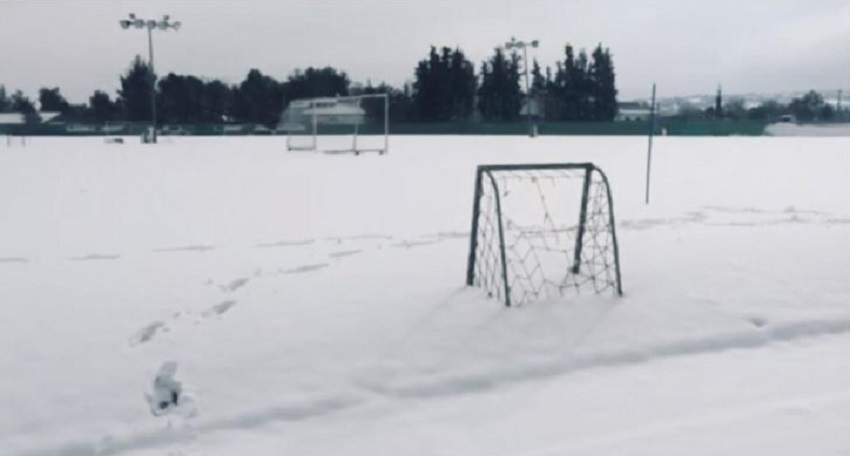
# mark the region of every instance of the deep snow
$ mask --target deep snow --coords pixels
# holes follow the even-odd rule
[[[102,139],[34,138],[24,147],[0,148],[0,316],[8,325],[0,335],[0,410],[0,441],[8,454],[161,454],[165,451],[222,455],[253,447],[253,454],[397,453],[410,454],[681,454],[684,449],[799,454],[797,449],[847,451],[850,308],[850,138],[656,138],[651,206],[642,205],[646,139],[591,137],[393,137],[389,156],[333,156],[286,152],[282,138],[176,138],[157,146],[103,144]],[[475,165],[484,163],[593,160],[611,179],[620,240],[625,297],[573,297],[506,310],[479,290],[463,288]],[[153,417],[144,397],[162,363],[171,359],[179,363],[177,377],[195,398],[196,417]]]

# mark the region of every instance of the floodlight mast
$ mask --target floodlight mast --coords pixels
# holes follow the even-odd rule
[[[535,133],[532,127],[530,108],[531,106],[531,98],[529,88],[528,61],[527,54],[527,47],[537,48],[539,45],[539,40],[523,41],[518,41],[515,37],[511,37],[511,41],[505,43],[505,48],[509,50],[516,49],[522,49],[523,53],[523,59],[525,79],[526,105],[525,106],[528,131],[530,137],[534,137]]]
[[[149,67],[151,76],[150,87],[151,117],[152,121],[151,138],[152,143],[157,143],[157,134],[156,129],[157,125],[156,106],[156,77],[154,67],[154,56],[152,36],[152,31],[156,29],[164,31],[171,29],[178,31],[182,24],[178,21],[170,21],[170,15],[164,15],[160,21],[140,19],[133,13],[129,13],[128,18],[118,21],[121,28],[126,30],[132,27],[139,29],[143,28],[147,29],[149,50]]]

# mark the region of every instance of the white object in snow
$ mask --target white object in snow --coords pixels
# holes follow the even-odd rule
[[[149,404],[151,412],[154,416],[160,416],[170,413],[180,405],[182,400],[182,383],[174,378],[177,368],[177,363],[173,361],[166,361],[161,367],[153,383],[153,394],[146,393],[145,397]]]

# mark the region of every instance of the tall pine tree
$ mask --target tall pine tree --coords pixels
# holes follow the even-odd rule
[[[136,122],[149,121],[152,119],[151,105],[151,95],[152,85],[155,77],[149,66],[138,54],[133,61],[125,74],[120,80],[121,88],[118,92],[120,96],[121,104],[125,111],[125,116],[127,120]]]
[[[460,49],[456,48],[451,55],[450,74],[450,90],[452,99],[451,108],[453,119],[468,119],[472,114],[474,110],[475,93],[477,88],[477,81],[473,64],[468,60]]]
[[[523,96],[520,87],[519,57],[515,52],[508,58],[500,48],[496,48],[494,54],[488,62],[483,63],[481,74],[482,81],[478,93],[478,108],[484,119],[490,121],[511,121],[519,118]]]
[[[428,58],[419,62],[416,68],[415,76],[413,101],[420,120],[431,121],[444,121],[465,119],[472,115],[477,81],[475,77],[473,65],[466,58],[461,50],[444,47],[438,52],[435,47],[431,47]]]
[[[591,79],[590,83],[592,88],[593,119],[600,121],[612,121],[616,116],[618,107],[617,102],[617,92],[615,84],[615,74],[612,61],[609,50],[606,47],[604,50],[600,44],[593,50],[590,77],[591,75]]]
[[[262,74],[258,69],[252,69],[241,84],[234,91],[234,100],[233,113],[236,120],[241,122],[261,124],[273,129],[278,124],[283,108],[283,93],[281,85],[273,78]]]

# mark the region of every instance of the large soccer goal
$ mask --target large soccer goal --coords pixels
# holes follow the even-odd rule
[[[387,94],[368,94],[354,96],[315,98],[292,100],[282,114],[278,130],[286,133],[286,145],[288,151],[321,151],[327,153],[352,153],[356,155],[367,152],[387,153],[389,149],[389,100]]]
[[[508,306],[561,297],[568,293],[622,294],[618,248],[611,191],[606,175],[592,163],[569,163],[565,164],[525,164],[483,165],[478,167],[475,182],[472,224],[466,281],[468,286],[478,286]]]

